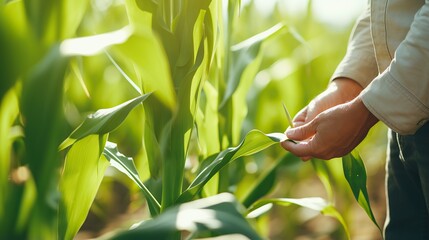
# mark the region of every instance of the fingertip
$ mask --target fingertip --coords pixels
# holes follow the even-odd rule
[[[294,123],[294,127],[299,127],[305,124],[307,122],[303,121],[297,121],[295,122]]]
[[[304,132],[303,133],[303,128],[305,128],[305,126],[296,126],[298,127],[290,128],[286,129],[285,134],[287,138],[300,141],[306,139],[306,138],[302,136]]]
[[[283,142],[282,141],[281,145],[283,148],[296,156],[300,158],[304,161],[311,159],[310,154],[311,156],[311,154],[308,143],[306,142],[296,142],[292,140],[287,140]]]
[[[296,130],[295,129],[295,128],[288,127],[285,132],[285,133],[288,138],[292,138],[292,137],[294,134]]]
[[[283,148],[287,151],[292,152],[294,152],[297,144],[299,144],[295,141],[290,139],[286,139],[286,140],[280,143]]]
[[[288,143],[289,143],[288,139],[280,143],[282,147],[286,150],[288,150]]]

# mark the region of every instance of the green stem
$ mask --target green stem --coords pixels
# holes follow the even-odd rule
[[[230,166],[226,165],[219,171],[219,178],[218,189],[218,193],[227,192],[228,192],[229,184],[229,167]]]

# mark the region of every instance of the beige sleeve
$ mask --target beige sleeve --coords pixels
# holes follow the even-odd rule
[[[350,38],[345,56],[336,69],[331,79],[332,80],[341,77],[346,77],[355,80],[364,88],[378,75],[378,69],[375,57],[374,48],[372,42],[370,27],[370,8],[368,6],[365,12],[360,17],[356,23]]]
[[[397,48],[394,58],[387,69],[372,81],[370,85],[361,93],[362,100],[370,111],[393,130],[401,134],[414,134],[429,118],[429,17],[429,0],[426,0],[424,4],[416,15],[408,33],[404,40]]]

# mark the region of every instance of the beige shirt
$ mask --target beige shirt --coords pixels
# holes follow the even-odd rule
[[[429,118],[429,0],[370,0],[367,9],[357,22],[349,43],[346,55],[335,71],[332,79],[340,77],[347,77],[355,80],[365,88],[361,95],[364,103],[371,112],[393,130],[401,134],[414,134]]]

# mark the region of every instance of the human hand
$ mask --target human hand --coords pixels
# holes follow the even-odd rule
[[[363,88],[359,84],[353,80],[346,78],[338,78],[330,83],[327,89],[316,97],[304,108],[299,112],[297,114],[293,120],[294,127],[298,127],[307,123],[314,119],[318,114],[330,108],[346,102],[350,101],[356,97],[361,92]]]
[[[329,159],[343,156],[355,148],[364,138],[367,134],[370,128],[379,120],[367,109],[358,95],[353,101],[338,105],[322,112],[309,122],[294,128],[289,128],[286,132],[286,136],[293,140],[302,141],[295,143],[288,141],[281,142],[282,147],[299,157],[301,157],[304,161],[314,157],[322,159]]]

